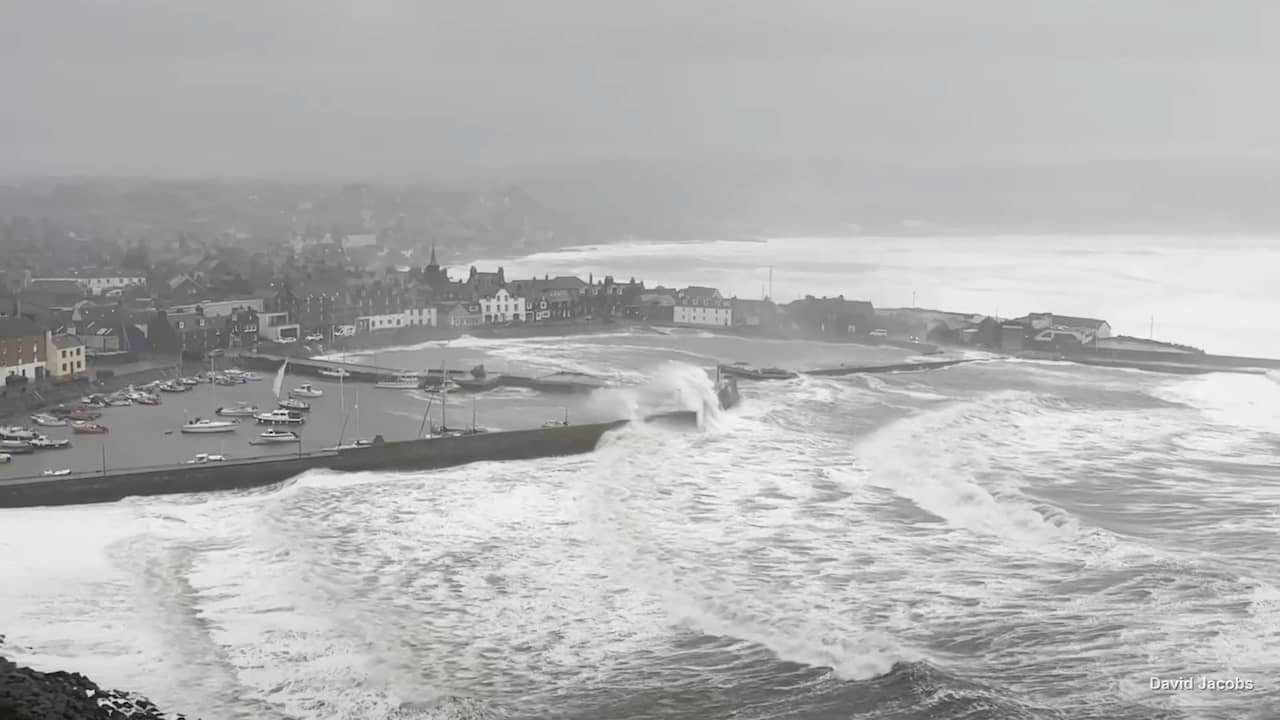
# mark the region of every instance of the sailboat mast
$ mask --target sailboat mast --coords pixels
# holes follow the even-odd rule
[[[442,362],[442,381],[440,386],[441,410],[441,430],[443,434],[447,429],[447,423],[446,419],[447,407],[447,385],[444,381],[447,377],[447,365]]]

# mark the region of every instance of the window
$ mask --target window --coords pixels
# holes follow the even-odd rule
[[[64,363],[61,364],[61,371],[64,373],[68,372],[68,364],[64,362]]]
[[[82,370],[83,368],[83,361],[79,360],[78,359],[75,363],[76,370]]]

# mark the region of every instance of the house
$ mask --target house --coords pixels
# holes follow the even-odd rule
[[[66,332],[78,336],[83,343],[89,356],[120,353],[149,348],[149,334],[153,311],[131,311],[120,305],[103,306],[80,303],[72,312],[70,320],[65,327]]]
[[[46,356],[46,370],[52,382],[68,382],[84,375],[87,370],[87,359],[86,346],[77,336],[68,334],[49,334]]]
[[[1030,339],[1033,343],[1058,347],[1070,347],[1096,344],[1097,340],[1111,337],[1111,326],[1104,320],[1060,315],[1046,313],[1031,313],[1019,320],[1032,330]]]
[[[471,295],[471,299],[477,299],[485,297],[492,297],[501,288],[505,286],[505,275],[503,267],[499,267],[496,272],[480,272],[472,265],[469,270],[469,275],[465,284]]]
[[[480,303],[464,302],[450,302],[441,304],[438,308],[438,316],[441,326],[454,327],[469,327],[483,324],[484,316]]]
[[[122,289],[130,287],[146,287],[146,276],[142,273],[120,271],[118,272],[90,272],[50,277],[31,278],[27,284],[36,284],[54,281],[73,282],[82,288],[82,294],[87,293],[91,295],[102,295],[112,290]]]
[[[404,312],[406,319],[406,324],[410,326],[416,326],[437,327],[437,308],[432,305],[422,305],[418,307],[412,307]]]
[[[198,300],[204,296],[205,288],[189,275],[182,274],[172,277],[167,283],[166,296],[177,302],[190,302]]]
[[[732,310],[731,303],[723,298],[717,289],[705,287],[691,286],[677,293],[673,310],[673,322],[677,324],[726,327],[732,324]]]
[[[497,290],[490,296],[481,296],[479,301],[482,314],[486,323],[524,322],[526,318],[526,307],[525,298],[514,296],[504,287]]]
[[[244,297],[217,301],[206,301],[197,303],[179,304],[170,307],[170,312],[190,312],[199,307],[206,317],[229,317],[238,310],[245,309],[252,309],[255,313],[264,311],[264,299],[256,297]]]
[[[0,376],[4,377],[6,385],[19,384],[32,380],[42,380],[46,373],[46,362],[50,341],[48,332],[29,319],[21,317],[2,317],[0,321]],[[10,377],[23,379],[10,381]]]
[[[878,317],[871,302],[847,300],[841,295],[834,298],[807,296],[803,299],[791,302],[785,307],[787,314],[795,324],[803,329],[825,336],[867,336],[874,328]]]
[[[261,313],[258,317],[258,337],[271,342],[295,342],[300,339],[301,327],[298,323],[290,321],[289,312],[275,312],[273,313]]]
[[[224,335],[227,347],[250,347],[256,344],[258,339],[259,321],[259,311],[249,307],[245,307],[233,311],[224,318]]]
[[[1001,324],[998,348],[1004,352],[1019,352],[1025,349],[1029,326],[1015,321],[1009,321]]]
[[[355,318],[356,333],[363,334],[384,330],[397,329],[408,326],[408,318],[406,313],[393,313],[380,315],[360,316]]]
[[[172,345],[167,342],[160,342],[159,338],[153,336],[153,346],[156,351],[161,352],[205,353],[212,349],[221,348],[227,345],[223,336],[226,325],[220,318],[207,316],[202,307],[198,306],[191,310],[177,311],[171,309],[162,315],[173,331]]]
[[[526,310],[526,319],[530,321],[557,320],[571,319],[581,314],[582,307],[581,298],[587,287],[587,283],[575,276],[559,276],[553,279],[545,275],[543,279],[519,280],[507,284],[507,288],[512,295],[524,298]]]
[[[779,309],[771,300],[758,300],[733,298],[730,302],[732,313],[732,322],[734,326],[750,327],[773,326],[778,322]]]

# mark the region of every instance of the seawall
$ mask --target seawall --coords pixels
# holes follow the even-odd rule
[[[609,422],[390,442],[370,447],[198,464],[186,464],[62,476],[20,479],[0,482],[0,508],[30,507],[111,502],[134,496],[241,490],[276,484],[310,470],[367,471],[422,470],[443,468],[483,461],[508,461],[583,454],[593,451],[604,433],[629,425],[628,419]],[[649,417],[648,421],[684,427],[697,427],[697,412],[682,411]]]

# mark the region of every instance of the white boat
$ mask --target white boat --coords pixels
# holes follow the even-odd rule
[[[186,433],[215,433],[234,432],[238,426],[238,421],[234,420],[212,420],[201,418],[196,418],[193,420],[189,421],[182,426],[181,432]]]
[[[161,403],[159,396],[148,392],[134,391],[129,394],[129,399],[138,404],[147,405],[158,405]]]
[[[218,462],[225,461],[226,457],[220,454],[198,453],[190,460],[186,461],[186,464],[202,464],[210,462]]]
[[[350,373],[346,370],[342,368],[331,369],[327,368],[320,370],[318,374],[324,377],[336,378],[339,379],[349,377]]]
[[[313,385],[306,383],[299,386],[289,391],[290,397],[295,397],[318,398],[324,395],[323,391],[314,387]]]
[[[288,410],[303,412],[311,410],[311,405],[304,401],[294,398],[287,398],[278,401],[278,407]]]
[[[106,402],[109,407],[119,407],[130,406],[134,403],[130,398],[116,395],[106,397]]]
[[[0,439],[7,440],[29,441],[35,437],[36,433],[29,429],[18,426],[9,426],[0,428]]]
[[[12,454],[29,454],[35,449],[29,440],[9,439],[0,440],[0,451]]]
[[[402,374],[393,379],[387,380],[380,380],[375,383],[375,388],[384,389],[418,389],[422,383],[418,376],[410,374]]]
[[[216,414],[225,417],[252,417],[262,412],[257,406],[252,404],[242,402],[229,407],[221,407],[216,409]]]
[[[35,425],[45,427],[65,427],[69,424],[66,420],[47,413],[39,413],[41,414],[32,415],[30,419]]]
[[[196,378],[192,377],[185,377],[179,378],[176,382],[185,386],[192,387],[196,386],[200,384],[200,380]]]
[[[159,385],[158,389],[163,392],[178,393],[187,392],[192,388],[174,381],[168,381]]]
[[[40,434],[28,442],[30,446],[36,449],[61,449],[69,447],[71,442],[69,438],[53,439],[46,435]]]
[[[62,476],[69,475],[72,471],[68,468],[54,470],[52,469],[47,469],[42,472],[42,476]]]
[[[235,375],[221,374],[215,376],[213,380],[214,384],[224,386],[233,386],[242,384],[246,382],[241,376]]]
[[[4,463],[8,463],[12,460],[12,456],[7,453],[0,453],[0,464]]]
[[[259,374],[252,372],[243,372],[239,374],[245,381],[249,382],[253,382],[262,380],[262,378]]]
[[[288,443],[299,442],[300,438],[295,432],[270,429],[259,435],[253,444],[265,444]]]
[[[301,425],[305,423],[305,419],[300,413],[293,411],[281,408],[258,414],[254,416],[259,424],[264,424]]]

